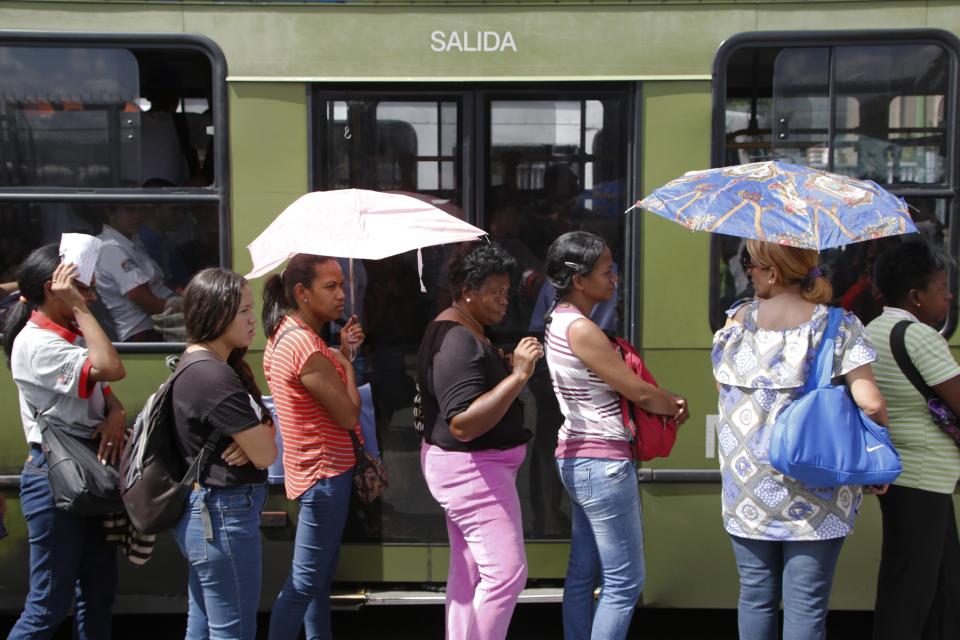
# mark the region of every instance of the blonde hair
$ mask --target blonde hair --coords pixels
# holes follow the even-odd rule
[[[778,269],[783,285],[800,285],[802,297],[807,301],[818,304],[828,304],[833,298],[833,291],[829,280],[821,274],[811,278],[809,273],[819,265],[819,253],[811,249],[805,249],[750,239],[747,243],[747,250],[758,266],[774,267]]]

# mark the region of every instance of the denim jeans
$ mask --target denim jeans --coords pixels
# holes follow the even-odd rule
[[[80,640],[109,640],[111,633],[111,610],[117,583],[116,548],[105,540],[103,518],[99,516],[84,517],[72,515],[54,507],[52,494],[47,476],[47,463],[39,445],[33,445],[21,476],[21,507],[27,523],[30,548],[30,587],[23,611],[10,633],[8,640],[39,640],[52,637],[60,623],[67,617],[72,600],[76,597],[74,637]]]
[[[526,583],[527,573],[520,502],[516,486],[517,472],[525,457],[526,445],[503,450],[483,450],[470,452],[448,451],[424,442],[421,449],[421,465],[429,491],[444,510],[450,546],[450,559],[446,592],[446,640],[501,640],[505,638],[516,603]]]
[[[319,480],[298,498],[300,506],[291,571],[275,603],[271,614],[269,636],[270,640],[295,640],[305,622],[307,640],[330,640],[332,636],[330,613],[330,587],[338,563],[340,543],[346,521],[352,489],[353,468],[339,475]]]
[[[256,635],[256,615],[260,591],[262,566],[261,543],[259,528],[261,511],[266,497],[266,487],[260,483],[227,488],[195,488],[190,494],[188,508],[173,530],[174,537],[189,565],[188,582],[188,597],[187,640],[254,639]],[[209,529],[205,525],[204,504],[207,508]]]
[[[782,639],[787,640],[818,640],[826,637],[825,625],[833,576],[844,538],[809,541],[773,541],[749,539],[731,536],[740,578],[740,591],[738,611],[739,637],[743,640],[766,640],[778,638],[779,602],[783,601],[784,618]]]
[[[571,499],[572,519],[572,541],[563,597],[562,615],[565,640],[619,640],[626,637],[637,602],[643,590],[645,573],[643,550],[642,522],[635,464],[631,461],[593,458],[568,458],[557,460],[561,479]],[[602,588],[594,610],[594,591],[598,583]]]

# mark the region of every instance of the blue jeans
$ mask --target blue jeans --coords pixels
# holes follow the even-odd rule
[[[60,623],[67,617],[72,600],[76,596],[74,637],[80,640],[96,640],[109,639],[111,634],[111,611],[117,583],[116,548],[105,540],[103,518],[99,516],[84,517],[72,515],[54,507],[52,494],[47,476],[47,463],[39,445],[32,445],[21,479],[20,493],[22,510],[27,523],[30,548],[30,589],[21,615],[8,636],[8,640],[38,640],[52,637]]]
[[[738,613],[739,637],[743,640],[768,640],[777,638],[780,601],[782,597],[784,614],[783,640],[813,640],[826,638],[825,625],[833,576],[844,538],[810,541],[773,541],[749,539],[731,536],[740,578],[740,591]]]
[[[187,640],[228,639],[254,639],[256,635],[256,616],[261,584],[262,559],[259,527],[260,515],[266,496],[266,487],[260,483],[227,488],[195,488],[190,495],[186,512],[174,528],[174,537],[189,565]],[[204,504],[209,518],[205,527]]]
[[[562,614],[565,640],[618,640],[626,637],[637,602],[643,590],[645,576],[642,523],[635,465],[632,461],[590,458],[557,459],[562,482],[571,498],[572,520],[572,536],[570,556],[564,587]],[[594,610],[594,591],[598,583],[602,588]]]
[[[307,640],[330,640],[332,636],[330,610],[330,589],[339,558],[339,549],[348,511],[352,489],[353,468],[339,475],[319,480],[298,498],[300,508],[291,570],[271,613],[269,635],[270,640],[296,640],[305,621]]]

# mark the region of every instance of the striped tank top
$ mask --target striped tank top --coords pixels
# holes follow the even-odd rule
[[[589,369],[571,349],[568,338],[569,327],[575,321],[584,317],[576,308],[564,306],[555,309],[551,315],[551,321],[545,333],[546,358],[554,389],[564,421],[559,433],[556,456],[560,458],[585,457],[630,459],[629,444],[630,436],[621,419],[619,394]]]

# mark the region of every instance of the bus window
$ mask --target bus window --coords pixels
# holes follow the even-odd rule
[[[209,59],[199,52],[163,53],[124,48],[97,48],[0,46],[0,187],[141,187],[153,179],[172,186],[207,186],[212,182],[213,160],[210,141],[213,122],[210,112],[211,75]]]
[[[173,294],[181,291],[195,271],[218,264],[219,244],[219,215],[217,206],[173,202],[161,204],[127,203],[83,203],[55,202],[29,203],[0,201],[0,227],[5,231],[0,237],[0,282],[15,281],[20,262],[34,249],[46,244],[59,243],[61,233],[70,232],[100,235],[113,214],[121,210],[134,212],[138,227],[131,230],[130,241],[144,248],[163,274],[161,280]],[[121,319],[115,322],[106,303],[112,294],[110,282],[98,282],[98,300],[93,310],[113,341],[125,341]],[[170,332],[165,332],[166,327],[159,327],[160,340],[182,342],[183,336],[172,327]]]
[[[622,260],[625,195],[625,150],[621,141],[624,133],[622,98],[593,99],[585,96],[579,99],[491,99],[488,108],[490,146],[485,201],[485,224],[492,238],[504,244],[517,260],[521,277],[513,293],[508,314],[497,330],[511,332],[542,331],[544,314],[553,297],[542,272],[546,251],[555,238],[570,230],[587,230],[602,236],[611,248],[618,266]],[[620,316],[615,299],[601,310],[604,329],[619,330]]]
[[[329,160],[323,163],[320,179],[323,189],[366,188],[384,191],[398,191],[426,195],[459,203],[461,199],[457,142],[459,108],[456,102],[442,100],[428,101],[378,100],[378,99],[327,100],[322,125],[326,133],[321,153]]]
[[[956,66],[955,43],[920,31],[915,37],[894,41],[865,32],[863,38],[831,43],[814,34],[805,43],[803,34],[787,34],[775,41],[766,36],[741,35],[718,52],[714,123],[723,122],[724,130],[715,132],[714,166],[774,159],[782,160],[877,182],[895,194],[905,197],[923,238],[955,256],[957,248],[949,246],[950,228],[956,215],[958,170],[950,155],[958,124],[957,106],[949,104],[951,55]],[[834,303],[855,311],[865,324],[879,314],[883,302],[872,288],[872,267],[877,254],[900,238],[859,243],[840,250],[825,251],[821,259],[834,287]],[[715,330],[724,324],[724,310],[740,297],[753,295],[738,260],[745,243],[741,239],[717,236],[712,239],[711,300],[711,324]],[[943,331],[950,332],[956,319],[953,309]],[[951,285],[956,293],[956,271],[951,273]]]
[[[223,141],[214,137],[225,102],[225,65],[221,53],[208,42],[184,35],[139,44],[134,37],[106,35],[66,37],[60,43],[42,34],[6,33],[0,41],[0,229],[0,282],[14,281],[19,264],[28,253],[42,245],[58,242],[61,232],[80,232],[112,239],[113,270],[105,248],[97,267],[98,299],[94,309],[114,341],[155,343],[137,350],[169,350],[178,348],[156,343],[184,341],[182,314],[176,313],[176,298],[196,271],[225,262],[226,177],[224,167],[216,170],[216,149],[226,150]],[[135,303],[126,293],[144,283],[153,295]]]

